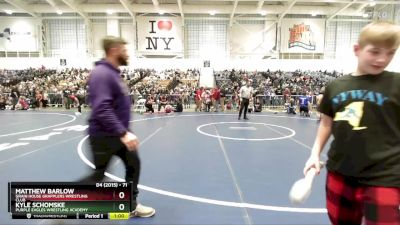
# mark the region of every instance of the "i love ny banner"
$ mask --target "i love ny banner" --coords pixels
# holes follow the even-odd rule
[[[180,53],[183,51],[182,38],[183,40],[182,31],[182,23],[179,18],[169,17],[137,17],[138,41],[138,51],[142,53],[155,54],[173,54]]]

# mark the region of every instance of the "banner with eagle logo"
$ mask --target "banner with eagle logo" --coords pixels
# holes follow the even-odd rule
[[[324,53],[325,26],[325,19],[283,19],[281,29],[281,52],[288,53]]]

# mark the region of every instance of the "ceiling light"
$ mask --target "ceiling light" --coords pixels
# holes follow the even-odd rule
[[[56,10],[56,12],[58,15],[62,15],[64,13],[60,10]]]
[[[363,18],[367,18],[369,15],[366,13],[365,12],[362,16]]]
[[[260,15],[264,16],[268,13],[266,11],[260,11]]]
[[[212,16],[213,16],[217,13],[215,11],[211,11],[208,13]]]
[[[108,15],[112,15],[113,13],[113,11],[112,10],[108,10],[106,11]]]
[[[370,7],[374,7],[376,4],[376,2],[374,1],[370,2],[369,5]]]
[[[316,17],[318,15],[316,13],[312,13],[311,15],[312,17]]]
[[[159,15],[163,15],[165,12],[161,10],[160,12],[159,10]]]
[[[6,14],[11,15],[12,14],[12,10],[4,10]]]

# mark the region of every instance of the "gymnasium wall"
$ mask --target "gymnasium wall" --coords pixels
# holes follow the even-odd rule
[[[35,19],[21,18],[0,18],[0,51],[21,51],[25,52],[30,51],[39,51],[39,39],[38,35],[40,34],[40,21]]]
[[[239,69],[257,70],[276,69],[294,70],[298,69],[307,70],[335,70],[349,72],[355,70],[356,60],[352,51],[352,47],[357,40],[360,29],[367,24],[368,20],[362,21],[346,18],[330,21],[325,28],[320,18],[303,18],[299,16],[289,15],[283,21],[281,28],[286,31],[287,37],[281,36],[276,23],[268,19],[253,20],[242,18],[234,21],[230,27],[229,18],[222,16],[209,17],[189,15],[182,22],[177,17],[143,16],[137,19],[134,25],[132,19],[120,19],[115,23],[109,23],[106,18],[102,18],[97,15],[90,15],[99,17],[91,20],[91,27],[87,26],[82,19],[46,19],[42,21],[30,18],[20,18],[2,17],[0,24],[0,33],[5,33],[1,29],[10,27],[16,31],[14,35],[25,33],[17,29],[17,24],[27,24],[30,36],[20,40],[15,35],[13,47],[7,44],[7,37],[0,38],[0,51],[41,51],[44,47],[44,54],[50,57],[44,58],[20,58],[6,57],[0,59],[0,68],[16,68],[37,67],[41,65],[53,68],[60,67],[60,59],[67,59],[67,67],[91,67],[94,61],[102,57],[101,40],[111,30],[117,32],[130,43],[127,46],[131,61],[131,67],[138,68],[201,68],[204,60],[210,60],[212,67],[217,70],[234,68]],[[293,39],[287,31],[304,28],[298,26],[302,24],[310,24],[314,33],[308,40],[318,43],[318,52],[324,52],[324,60],[273,60],[278,49],[290,52],[287,48],[287,40]],[[148,47],[150,42],[145,39],[149,34],[167,38],[172,36],[178,43],[182,42],[183,51],[177,47],[182,53],[175,55],[176,59],[144,59],[146,51],[140,51],[139,44]],[[389,17],[400,23],[399,6],[388,6],[376,14],[373,18],[385,20]],[[156,22],[154,26],[154,33],[149,29],[149,20],[172,20],[173,29],[165,29]],[[399,71],[400,57],[398,53],[388,69]],[[167,52],[160,51],[160,56],[169,56]],[[92,38],[92,50],[89,41],[89,34]],[[40,25],[42,23],[44,32],[42,32]],[[136,28],[142,31],[136,33]],[[273,58],[264,60],[261,58]],[[42,43],[41,38],[46,41]]]

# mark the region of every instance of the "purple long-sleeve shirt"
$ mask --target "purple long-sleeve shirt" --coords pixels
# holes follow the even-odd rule
[[[120,74],[120,70],[115,67],[105,60],[97,61],[95,67],[90,75],[89,84],[89,99],[92,109],[91,115],[89,121],[89,135],[94,136],[122,136],[129,128],[131,101],[129,94],[128,88],[121,78]]]

